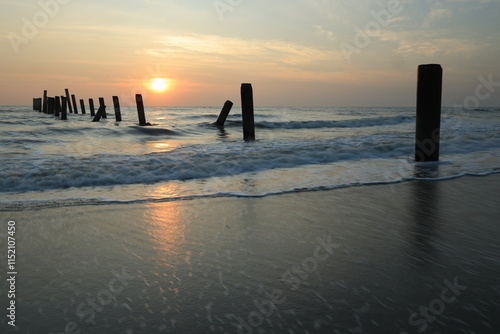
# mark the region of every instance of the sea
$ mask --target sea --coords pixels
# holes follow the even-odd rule
[[[91,334],[196,333],[252,334],[257,333],[393,334],[426,333],[499,333],[500,286],[498,280],[500,274],[497,175],[500,171],[500,108],[462,109],[442,108],[440,161],[415,163],[415,108],[347,107],[255,107],[255,141],[243,141],[241,109],[234,106],[223,128],[214,125],[221,107],[146,107],[146,119],[152,126],[139,126],[136,107],[122,107],[122,122],[116,122],[111,107],[106,118],[94,123],[90,114],[68,114],[67,121],[20,106],[0,106],[0,305],[0,333]]]
[[[440,162],[419,164],[414,161],[416,108],[408,107],[259,107],[255,109],[256,141],[244,142],[242,134],[241,108],[234,106],[223,128],[214,126],[221,107],[146,107],[146,119],[153,126],[139,126],[135,107],[122,107],[122,122],[116,122],[112,110],[108,110],[108,118],[94,123],[90,114],[68,114],[68,119],[63,121],[51,115],[33,111],[31,107],[3,106],[0,110],[0,206],[3,210],[22,210],[27,207],[99,204],[114,202],[171,201],[203,197],[261,197],[291,192],[321,190],[381,183],[393,184],[418,178],[429,179],[455,178],[465,175],[485,175],[500,172],[500,108],[463,109],[442,108]]]

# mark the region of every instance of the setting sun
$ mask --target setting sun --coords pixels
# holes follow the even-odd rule
[[[148,81],[148,88],[153,91],[156,92],[162,92],[166,91],[169,87],[169,80],[164,78],[154,78]]]

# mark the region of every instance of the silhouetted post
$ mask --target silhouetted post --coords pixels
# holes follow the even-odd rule
[[[80,103],[82,114],[86,114],[85,106],[84,104],[84,100],[82,99],[80,99]]]
[[[99,97],[99,103],[100,107],[102,105],[105,107],[102,115],[102,118],[107,119],[106,107],[105,104],[104,99],[103,97]]]
[[[115,116],[116,121],[122,121],[119,100],[118,96],[113,96],[113,102],[114,106]]]
[[[41,103],[42,99],[40,98],[34,98],[33,101],[33,110],[41,112]]]
[[[428,64],[426,65],[419,65],[418,70],[417,98],[416,133],[415,156],[415,161],[419,162],[432,161],[439,161],[440,131],[441,109],[442,83],[442,77],[443,71],[441,65],[437,64]]]
[[[63,97],[65,96],[61,97],[62,106],[61,107],[61,120],[67,120],[67,101],[68,101],[67,97]]]
[[[138,115],[139,121],[139,125],[141,126],[152,125],[146,122],[144,107],[142,96],[141,94],[136,94],[136,100]]]
[[[43,113],[47,113],[47,90],[44,90],[43,99],[43,105],[42,109]]]
[[[89,104],[90,112],[91,116],[95,116],[95,111],[94,102],[92,98],[89,98]]]
[[[255,140],[254,114],[253,95],[253,91],[251,83],[243,83],[241,86],[241,98],[242,110],[243,132],[243,136],[245,141],[251,141]]]
[[[100,97],[99,99],[99,103],[100,105],[98,110],[93,120],[93,122],[98,122],[105,113],[106,106],[105,105],[104,98]]]
[[[47,113],[50,114],[54,114],[55,110],[55,99],[52,97],[48,97],[47,100]]]
[[[73,110],[75,114],[78,114],[78,111],[76,102],[76,98],[74,94],[71,95],[73,106]]]
[[[228,116],[233,105],[233,102],[228,100],[227,100],[224,105],[221,111],[217,120],[214,124],[218,126],[224,126],[226,120]]]
[[[61,103],[60,98],[61,97],[57,96],[55,98],[55,109],[54,116],[56,117],[60,117],[61,107]]]
[[[66,98],[67,102],[67,106],[69,107],[69,112],[72,113],[73,113],[73,109],[72,109],[70,97],[69,90],[67,89],[65,89]]]

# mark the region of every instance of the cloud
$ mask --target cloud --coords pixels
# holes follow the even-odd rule
[[[334,41],[338,40],[337,39],[334,33],[330,31],[326,30],[322,27],[318,25],[314,25],[313,27],[314,27],[316,31],[320,36],[324,36],[328,39]]]
[[[424,22],[423,27],[428,27],[432,24],[437,21],[441,21],[452,17],[452,13],[450,9],[442,8],[440,4],[435,4],[431,10],[428,14]]]
[[[151,56],[166,58],[174,62],[188,66],[194,61],[198,64],[220,65],[226,68],[234,66],[257,66],[261,69],[266,67],[273,68],[293,67],[299,69],[311,71],[328,68],[333,64],[343,62],[342,54],[337,50],[325,50],[301,44],[278,40],[244,39],[224,37],[215,35],[189,34],[185,35],[175,35],[162,37],[159,42],[160,46],[156,48],[149,48],[139,51]]]

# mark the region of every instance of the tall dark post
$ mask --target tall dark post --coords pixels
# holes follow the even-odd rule
[[[441,107],[442,87],[442,79],[443,71],[441,65],[437,64],[427,64],[418,66],[417,98],[416,133],[415,154],[415,161],[419,162],[434,161],[439,161],[440,133]]]
[[[113,96],[113,102],[114,106],[115,116],[116,121],[122,121],[119,100],[118,96]]]
[[[103,97],[99,97],[99,105],[100,105],[98,110],[93,120],[93,122],[97,122],[101,120],[100,119],[105,113],[106,106],[105,105],[104,99]]]
[[[69,107],[69,112],[72,113],[73,113],[73,111],[70,98],[69,90],[67,89],[65,89],[66,98],[67,102],[67,106]]]
[[[214,124],[218,126],[224,126],[224,124],[228,116],[233,105],[233,102],[228,100],[227,100],[224,105],[221,111],[217,120]]]
[[[60,98],[61,97],[57,96],[55,98],[55,111],[54,116],[56,117],[60,117],[61,107],[61,103]]]
[[[76,98],[74,94],[71,95],[73,105],[73,109],[75,114],[78,114],[77,104],[76,102]]]
[[[243,83],[241,86],[241,98],[242,110],[243,132],[243,136],[245,141],[251,141],[255,140],[254,114],[253,95],[253,91],[251,83]]]
[[[142,126],[150,125],[150,124],[146,122],[144,107],[142,96],[141,94],[136,94],[136,100],[138,115],[139,121],[139,125]]]
[[[89,104],[90,112],[91,116],[95,116],[95,111],[94,102],[92,98],[89,98]]]
[[[80,103],[82,114],[86,114],[85,106],[84,104],[84,100],[82,99],[80,99]]]
[[[54,97],[48,97],[47,100],[47,113],[50,114],[54,114],[55,110],[55,101]]]
[[[106,110],[105,102],[103,97],[99,97],[99,104],[100,106],[104,106],[103,112],[102,114],[102,118],[107,119],[107,115]]]
[[[43,105],[42,109],[43,113],[47,113],[47,90],[44,90],[43,99]]]
[[[68,101],[67,97],[63,97],[65,96],[61,97],[62,106],[61,107],[61,120],[67,120],[67,101]]]

